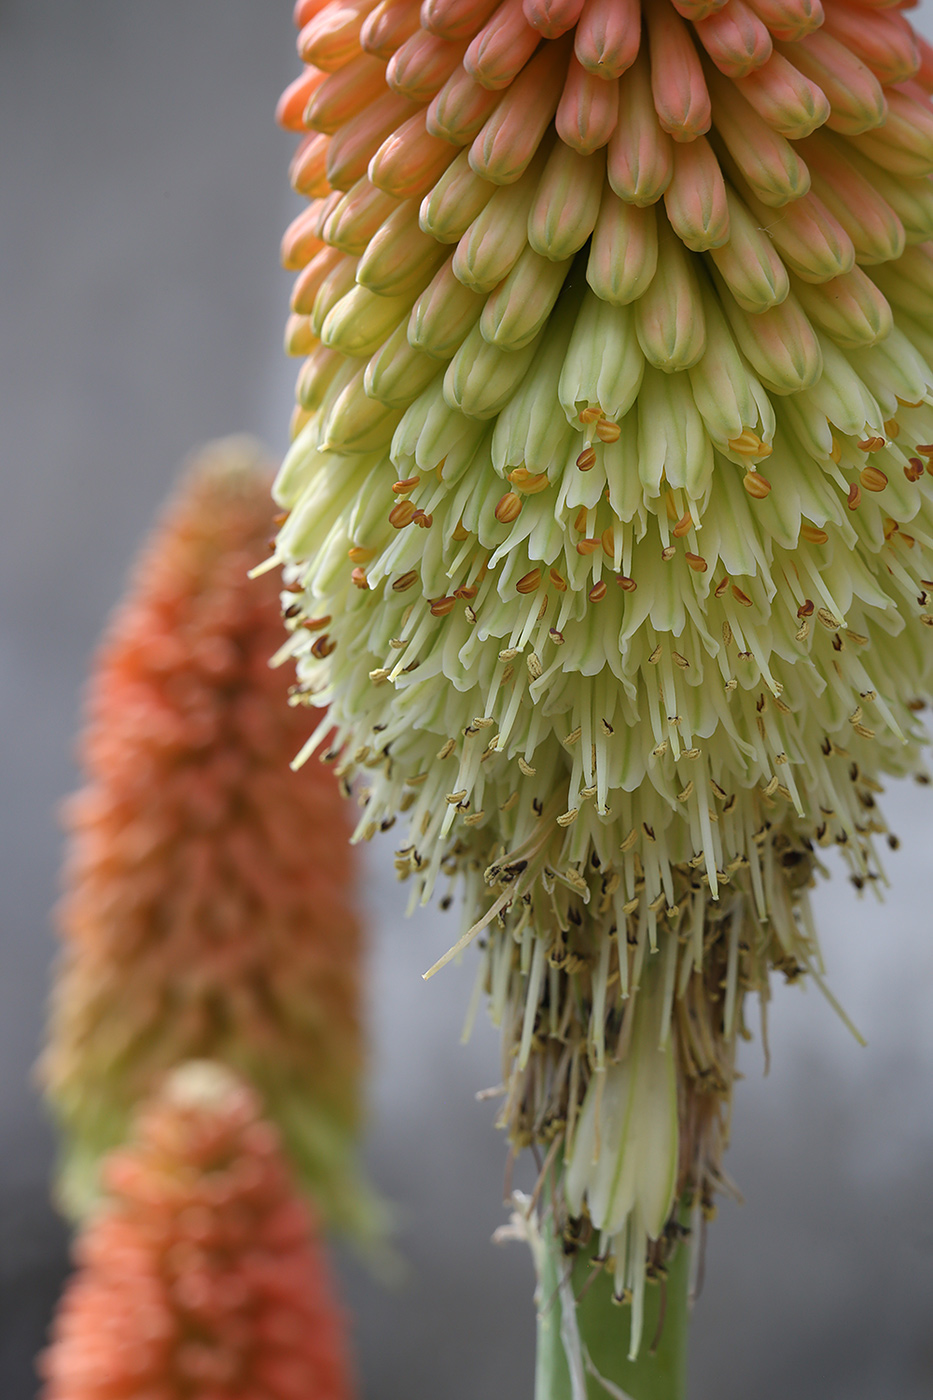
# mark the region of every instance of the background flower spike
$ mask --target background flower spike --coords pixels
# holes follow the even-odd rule
[[[140,1110],[131,1142],[104,1162],[105,1193],[100,1209],[77,1240],[75,1274],[67,1285],[53,1325],[51,1344],[38,1358],[42,1400],[136,1400],[140,1395],[260,1393],[272,1400],[290,1400],[300,1392],[327,1400],[349,1400],[354,1391],[347,1351],[346,1328],[313,1212],[297,1196],[274,1128],[262,1118],[258,1097],[221,1065],[200,1060],[177,1068]]]
[[[252,440],[233,438],[214,444],[193,462],[140,560],[129,595],[116,614],[95,664],[81,753],[87,781],[67,807],[69,838],[65,891],[58,917],[63,942],[41,1075],[63,1135],[59,1196],[71,1216],[82,1216],[94,1205],[100,1156],[125,1139],[132,1111],[165,1071],[189,1057],[208,1056],[227,1062],[250,1080],[281,1131],[297,1171],[330,1219],[366,1234],[380,1223],[354,1160],[361,1113],[360,926],[348,894],[351,864],[336,779],[319,765],[296,778],[287,767],[304,736],[303,710],[287,706],[288,678],[267,663],[282,641],[274,578],[251,581],[247,572],[265,556],[271,523],[265,455]],[[289,626],[301,621],[303,589],[286,593]],[[300,629],[293,636],[312,645],[327,632]]]

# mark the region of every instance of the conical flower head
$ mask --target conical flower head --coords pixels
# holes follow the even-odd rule
[[[286,705],[287,678],[267,663],[281,634],[276,587],[271,579],[250,581],[247,571],[263,556],[271,526],[266,468],[258,446],[233,438],[209,448],[195,463],[141,558],[129,596],[116,615],[96,662],[81,753],[87,782],[68,807],[69,853],[59,922],[64,946],[42,1074],[66,1138],[61,1194],[69,1210],[81,1212],[92,1198],[98,1155],[124,1139],[129,1114],[163,1070],[192,1057],[210,1056],[234,1064],[257,1088],[324,1211],[347,1224],[364,1212],[352,1160],[360,1112],[360,930],[351,892],[353,876],[343,807],[333,774],[318,765],[296,776],[287,763],[306,731],[302,713]]]
[[[841,845],[859,881],[879,878],[877,779],[913,770],[921,737],[915,712],[929,688],[933,528],[933,335],[933,56],[897,8],[832,0],[429,0],[297,5],[303,73],[281,101],[282,123],[305,133],[291,172],[310,204],[285,235],[284,263],[298,271],[287,344],[303,356],[295,440],[278,478],[277,498],[290,512],[276,548],[312,636],[296,627],[291,643],[308,701],[333,706],[311,749],[334,722],[351,773],[365,772],[364,838],[404,811],[410,824],[398,861],[427,898],[440,872],[465,873],[470,934],[488,924],[483,973],[514,1058],[504,1118],[518,1143],[572,1133],[584,1093],[605,1122],[571,1192],[626,1255],[619,1200],[637,1231],[654,1237],[672,1201],[601,1190],[594,1153],[655,1151],[657,1178],[706,1195],[718,1178],[720,1096],[728,1095],[744,991],[816,966],[806,898],[819,846]],[[669,1058],[679,1107],[634,1130],[626,1075],[608,1070],[643,1043],[635,1007],[657,1000],[657,1056]]]
[[[223,1066],[195,1061],[175,1071],[140,1114],[133,1144],[108,1156],[104,1170],[106,1192],[101,1208],[77,1240],[77,1272],[67,1287],[53,1329],[52,1345],[40,1358],[44,1400],[226,1400],[247,1395],[272,1400],[348,1400],[353,1393],[347,1360],[344,1319],[334,1299],[328,1264],[307,1205],[299,1199],[282,1158],[276,1131],[261,1118],[258,1099]]]

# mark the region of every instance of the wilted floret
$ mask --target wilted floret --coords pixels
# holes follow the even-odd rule
[[[43,1400],[229,1400],[247,1396],[265,1400],[348,1400],[352,1396],[343,1317],[336,1303],[327,1262],[308,1205],[300,1200],[283,1162],[276,1131],[262,1119],[257,1098],[220,1065],[200,1061],[178,1069],[140,1115],[134,1143],[105,1160],[103,1206],[79,1238],[75,1256],[79,1270],[67,1286],[53,1329],[52,1345],[39,1359]]]
[[[124,1139],[129,1115],[163,1071],[191,1057],[216,1057],[238,1068],[259,1089],[301,1172],[325,1211],[344,1224],[361,1224],[367,1212],[352,1160],[361,1107],[360,942],[343,808],[333,774],[317,765],[296,776],[287,764],[306,731],[302,713],[286,705],[287,679],[267,666],[281,629],[273,580],[249,581],[248,571],[263,555],[272,525],[265,465],[257,445],[233,438],[209,448],[193,467],[140,560],[129,597],[115,617],[96,663],[81,754],[88,781],[68,806],[69,852],[59,923],[64,944],[43,1074],[65,1137],[61,1194],[69,1210],[81,1213],[93,1198],[97,1158]]]
[[[715,1185],[745,990],[767,995],[769,971],[820,973],[807,899],[820,847],[840,845],[859,881],[880,879],[878,778],[915,769],[922,735],[915,712],[929,689],[933,586],[933,333],[933,55],[897,8],[829,0],[424,0],[297,5],[304,72],[282,99],[280,119],[305,134],[292,166],[293,183],[311,202],[285,235],[284,263],[298,272],[287,344],[302,356],[295,441],[277,480],[277,500],[290,511],[276,547],[300,606],[290,647],[307,701],[332,707],[306,754],[332,725],[366,791],[359,837],[408,813],[398,864],[427,899],[440,873],[466,876],[467,941],[484,930],[482,975],[511,1057],[504,1120],[517,1144],[565,1138],[568,1204],[611,1239],[623,1286],[637,1289],[645,1239],[659,1239],[678,1191],[707,1203]],[[634,1050],[663,1094],[636,1092]],[[626,1189],[605,1186],[610,1159]]]

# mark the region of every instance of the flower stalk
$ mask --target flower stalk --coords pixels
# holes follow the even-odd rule
[[[543,1264],[539,1279],[535,1390],[535,1400],[624,1400],[683,1400],[686,1394],[689,1305],[690,1251],[685,1241],[677,1247],[662,1279],[647,1285],[643,1323],[646,1342],[631,1358],[632,1304],[615,1298],[609,1277],[601,1268],[594,1278],[593,1248],[568,1259],[555,1237],[546,1233],[542,1252]]]

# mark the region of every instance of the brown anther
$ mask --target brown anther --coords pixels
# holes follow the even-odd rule
[[[917,452],[924,456],[929,458],[933,457],[933,444],[917,444]]]
[[[729,579],[726,575],[716,587],[714,591],[714,595],[717,599],[722,597],[729,584]]]
[[[388,516],[389,523],[396,529],[402,529],[412,522],[416,514],[416,508],[410,500],[402,500],[392,508]]]
[[[918,457],[911,457],[907,466],[903,469],[906,479],[911,482],[916,482],[923,475],[924,469],[924,465]]]
[[[406,496],[419,484],[421,479],[419,474],[407,479],[397,481],[392,485],[391,489],[393,493],[399,496]]]
[[[847,499],[847,506],[850,511],[857,509],[861,501],[861,492],[858,484],[854,483],[849,488]]]
[[[294,603],[284,610],[282,614],[284,619],[289,620],[299,615],[301,610],[300,604]]]
[[[828,535],[826,531],[818,527],[807,524],[802,524],[800,528],[800,534],[802,538],[811,543],[818,544],[825,544],[828,540]]]
[[[307,618],[299,625],[304,629],[313,632],[320,631],[331,623],[332,619],[331,615],[325,615],[318,618]]]
[[[582,424],[587,425],[598,422],[602,416],[602,409],[597,405],[590,405],[579,413],[579,420]]]
[[[810,617],[815,610],[815,606],[812,600],[808,598],[797,608],[797,618],[803,618]]]
[[[577,542],[576,546],[576,550],[580,555],[585,556],[591,555],[600,548],[600,540],[596,538],[585,538]]]
[[[898,523],[892,517],[885,517],[883,521],[883,532],[885,540],[889,540],[899,529]]]
[[[272,522],[276,527],[280,527],[285,524],[291,512],[284,511],[275,514],[273,517]]]
[[[355,564],[361,564],[369,561],[375,556],[376,550],[366,548],[359,546],[353,546],[348,551],[348,557],[351,562]]]
[[[469,538],[470,532],[464,528],[461,520],[452,532],[452,540],[458,542],[462,542]]]
[[[830,458],[834,463],[838,465],[841,459],[842,450],[842,446],[835,434],[832,434],[832,444],[830,452]]]
[[[885,438],[876,435],[872,435],[863,440],[857,441],[857,445],[860,450],[869,453],[877,451],[881,449],[885,446]]]
[[[773,449],[753,430],[746,427],[739,436],[728,441],[729,448],[738,455],[758,458],[770,456]]]
[[[675,555],[676,551],[674,546],[670,545],[663,548],[661,554],[661,558],[663,562],[669,562]]]
[[[708,569],[708,563],[706,559],[699,555],[688,552],[685,555],[685,559],[692,571],[700,573],[705,573]]]
[[[576,516],[573,525],[573,529],[581,534],[586,530],[587,512],[587,507],[581,507]]]
[[[430,611],[432,615],[438,617],[445,616],[451,612],[455,605],[457,599],[453,596],[444,596],[430,601]]]
[[[283,591],[295,594],[303,593],[305,590],[304,585],[296,581],[285,583],[283,583],[282,588]]]
[[[562,576],[553,566],[549,571],[549,577],[550,581],[557,591],[562,592],[567,590],[567,584]]]
[[[555,645],[562,645],[565,639],[563,633],[552,626],[549,630],[549,636]]]
[[[884,421],[883,426],[888,438],[894,441],[899,436],[900,430],[900,426],[895,417]]]
[[[605,554],[610,558],[614,558],[615,548],[615,537],[613,527],[609,526],[602,533],[600,537],[600,543]]]
[[[391,586],[394,592],[403,592],[410,588],[416,581],[418,577],[418,573],[414,570],[410,570],[394,581]]]
[[[637,588],[637,584],[635,580],[629,577],[619,574],[616,578],[616,582],[625,592],[634,592]]]
[[[494,514],[499,523],[510,523],[516,519],[522,510],[522,500],[520,496],[511,491],[504,494],[497,503]]]
[[[596,460],[596,451],[591,447],[583,449],[576,459],[576,465],[580,470],[585,472],[591,470],[595,464]]]
[[[861,485],[867,490],[873,492],[882,492],[888,484],[888,479],[885,473],[875,465],[865,467],[861,470],[859,478]]]
[[[603,418],[597,422],[595,432],[600,441],[607,445],[618,441],[621,435],[621,429],[618,424],[607,419]]]
[[[420,528],[426,529],[430,528],[433,523],[433,515],[423,512],[425,511],[417,510],[413,518],[414,522]]]
[[[529,495],[536,494],[548,487],[548,478],[546,473],[531,473],[524,467],[518,467],[508,473],[508,478],[516,488]]]
[[[591,602],[597,602],[606,596],[607,589],[607,585],[604,580],[600,580],[589,590],[588,597]]]
[[[476,586],[463,586],[454,590],[454,597],[458,599],[467,601],[475,598],[479,590]]]
[[[541,570],[538,568],[534,568],[521,577],[515,584],[516,591],[522,594],[529,594],[535,592],[541,584]]]
[[[734,598],[742,605],[748,607],[752,607],[752,601],[736,584],[732,584],[731,589]]]
[[[351,575],[351,582],[358,588],[365,591],[369,588],[367,577],[364,569],[358,566],[353,569]]]
[[[322,659],[331,654],[336,648],[336,642],[332,641],[326,633],[315,640],[311,647],[311,654],[317,659]]]
[[[748,471],[743,479],[743,485],[747,493],[755,499],[765,499],[771,491],[771,483],[756,471]]]
[[[676,538],[681,538],[685,536],[693,526],[693,521],[689,512],[683,515],[674,527],[671,534]]]

